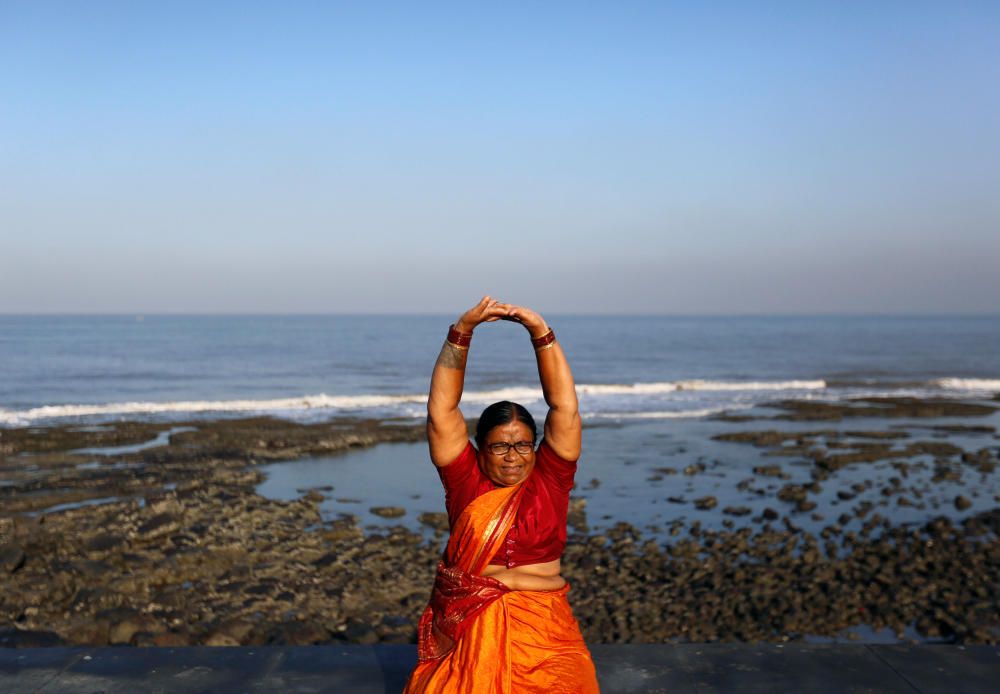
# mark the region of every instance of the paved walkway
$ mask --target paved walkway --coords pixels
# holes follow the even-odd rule
[[[683,645],[598,645],[592,647],[603,692],[611,694],[642,692],[1000,692],[1000,646],[952,646],[687,644]],[[0,692],[132,693],[137,692],[295,692],[378,693],[399,692],[416,659],[415,646],[330,646],[209,648],[0,648]]]

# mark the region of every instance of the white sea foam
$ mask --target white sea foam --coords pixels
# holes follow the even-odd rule
[[[650,419],[706,416],[738,407],[750,406],[770,392],[795,390],[797,399],[825,398],[837,400],[836,388],[830,390],[824,380],[734,381],[681,380],[677,381],[624,384],[579,384],[577,388],[591,417],[642,418]],[[385,415],[413,417],[422,416],[427,394],[384,394],[330,395],[321,393],[287,398],[49,405],[23,410],[0,409],[0,426],[24,426],[34,422],[70,418],[219,413],[271,413],[318,419],[335,414],[377,410],[377,416]],[[943,389],[949,397],[960,397],[964,394],[1000,390],[1000,379],[943,378],[926,382],[926,388],[894,390],[874,389],[848,389],[852,397],[885,395],[940,396]],[[464,392],[462,403],[469,405],[480,405],[502,400],[513,400],[529,405],[543,400],[542,390],[537,387],[510,387],[506,388]],[[685,392],[730,393],[724,396],[705,396],[710,400],[726,399],[710,406],[689,410],[663,410],[661,404],[675,392],[682,399]]]
[[[756,381],[739,382],[735,381],[719,381],[688,380],[684,381],[625,384],[582,384],[577,386],[578,393],[592,395],[642,395],[657,394],[681,391],[718,391],[801,390],[824,389],[827,384],[822,380]]]
[[[698,418],[735,410],[746,409],[752,406],[744,405],[742,406],[733,406],[675,411],[616,412],[602,412],[590,413],[584,416],[585,419],[665,419]]]
[[[0,423],[19,423],[54,418],[118,415],[141,415],[171,413],[238,412],[282,411],[320,409],[336,409],[351,410],[394,406],[404,403],[426,403],[427,395],[377,395],[333,396],[319,394],[292,398],[253,400],[188,401],[111,403],[90,405],[80,404],[46,406],[20,411],[0,411]]]
[[[948,389],[972,391],[1000,391],[1000,379],[959,378],[943,378],[935,380],[934,384],[941,388]]]

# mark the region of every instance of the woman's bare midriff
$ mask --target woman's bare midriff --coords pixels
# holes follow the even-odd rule
[[[561,561],[557,559],[549,562],[525,565],[508,568],[502,565],[488,565],[482,575],[493,577],[503,583],[512,590],[551,591],[560,589],[567,583],[561,576]]]

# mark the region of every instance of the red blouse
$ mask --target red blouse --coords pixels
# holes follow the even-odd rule
[[[526,488],[512,527],[506,538],[502,549],[491,559],[490,564],[504,565],[508,568],[521,565],[549,562],[560,558],[566,544],[568,502],[577,466],[576,461],[562,460],[543,439],[537,450],[535,466],[525,483]],[[438,469],[446,493],[446,508],[452,527],[466,506],[477,497],[495,488],[494,484],[480,469],[477,450],[470,441],[455,461]]]

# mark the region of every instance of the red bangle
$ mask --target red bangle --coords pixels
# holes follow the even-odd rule
[[[531,339],[533,347],[537,350],[546,348],[556,341],[554,331],[550,328],[547,333],[540,337]]]
[[[449,328],[447,340],[450,343],[454,346],[463,349],[467,349],[471,343],[472,333],[464,333],[457,330],[453,323]]]

